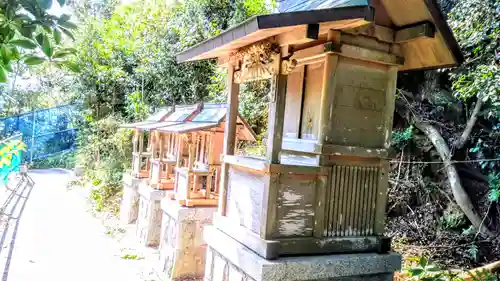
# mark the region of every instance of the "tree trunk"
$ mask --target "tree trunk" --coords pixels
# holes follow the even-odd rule
[[[482,220],[479,215],[475,211],[471,201],[465,190],[462,187],[459,176],[455,167],[451,162],[450,158],[451,154],[447,144],[438,131],[433,126],[428,123],[416,121],[415,126],[425,133],[427,137],[431,140],[434,146],[440,155],[441,158],[444,163],[454,198],[458,205],[470,221],[474,227],[482,233],[491,237],[494,235],[486,226],[482,224]]]
[[[476,123],[479,114],[483,104],[482,98],[478,98],[472,114],[470,118],[467,123],[466,127],[461,136],[454,144],[454,145],[456,149],[460,149],[464,146],[468,139]]]

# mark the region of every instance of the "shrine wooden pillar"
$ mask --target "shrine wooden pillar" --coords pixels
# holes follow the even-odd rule
[[[232,63],[228,63],[227,70],[227,85],[228,91],[227,108],[224,137],[223,155],[235,155],[237,121],[239,101],[239,96],[238,98],[240,87],[234,80],[235,68]],[[221,215],[225,215],[226,211],[227,192],[229,171],[229,167],[227,163],[222,163],[221,170],[219,202],[218,211]]]

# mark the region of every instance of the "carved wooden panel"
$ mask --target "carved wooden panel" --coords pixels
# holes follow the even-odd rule
[[[387,107],[386,102],[386,90],[388,83],[388,79],[387,70],[355,64],[351,60],[341,59],[338,66],[337,73],[337,84],[335,90],[335,95],[331,135],[328,139],[334,144],[372,148],[377,148],[384,147],[385,128],[384,127],[384,114]]]
[[[313,232],[315,206],[316,186],[316,175],[282,174],[279,179],[277,204],[276,227],[276,233],[273,235],[277,238],[284,237],[308,237],[312,236]]]
[[[330,185],[327,191],[325,218],[325,231],[324,235],[328,237],[349,236],[365,236],[374,234],[375,215],[375,210],[377,198],[377,191],[379,183],[380,168],[376,166],[333,165]]]
[[[262,206],[264,191],[267,185],[266,182],[266,176],[263,174],[254,173],[232,167],[229,170],[227,209],[227,216],[241,225],[251,230],[255,233],[260,234],[261,223],[266,223],[260,221],[262,211]]]

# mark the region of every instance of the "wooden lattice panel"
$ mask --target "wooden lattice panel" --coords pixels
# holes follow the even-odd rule
[[[331,183],[327,191],[327,204],[325,212],[325,237],[332,237],[355,236],[368,236],[374,234],[375,219],[376,213],[375,211],[377,198],[377,192],[379,185],[380,168],[376,166],[333,165],[332,172]]]

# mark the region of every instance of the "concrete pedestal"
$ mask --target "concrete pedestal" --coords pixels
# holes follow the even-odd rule
[[[138,194],[139,185],[147,180],[134,177],[129,173],[124,173],[123,178],[123,194],[120,209],[120,219],[123,223],[127,224],[131,224],[136,222],[138,214],[139,192]]]
[[[158,247],[160,240],[160,235],[162,218],[161,201],[165,196],[165,191],[153,189],[147,184],[144,183],[139,186],[139,193],[140,197],[139,202],[139,212],[137,220],[136,233],[141,243],[149,247]]]
[[[161,237],[159,270],[162,280],[182,280],[188,278],[203,278],[205,269],[205,265],[206,245],[203,239],[203,232],[205,227],[212,222],[213,215],[216,211],[216,207],[197,207],[193,208],[183,207],[176,201],[167,198],[162,201],[163,220],[162,223],[162,233]]]
[[[386,254],[368,253],[344,254],[296,257],[285,257],[274,260],[266,260],[256,254],[215,227],[207,227],[204,232],[204,237],[208,245],[204,281],[306,281],[331,281],[335,280],[364,281],[393,281],[393,272],[401,269],[401,255],[393,253]]]

